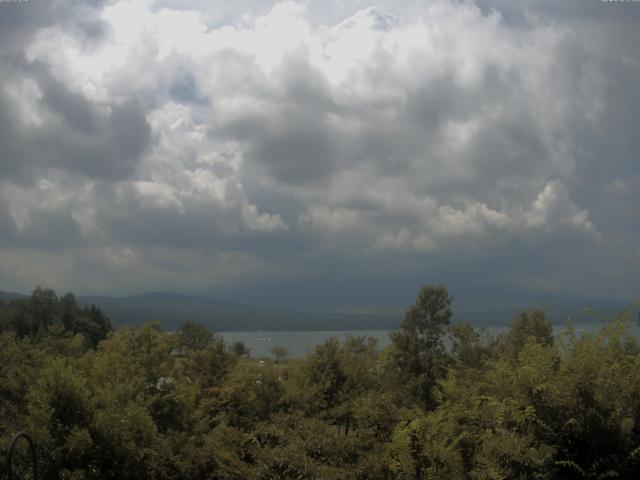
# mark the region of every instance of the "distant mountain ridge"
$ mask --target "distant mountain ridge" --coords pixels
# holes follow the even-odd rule
[[[382,330],[398,328],[404,317],[404,311],[364,312],[320,312],[289,308],[270,308],[250,306],[226,300],[168,292],[151,292],[122,297],[102,296],[78,296],[78,302],[82,305],[95,305],[110,317],[114,326],[139,325],[149,322],[158,321],[168,330],[177,329],[184,321],[192,321],[203,324],[215,331],[266,330]],[[589,302],[585,300],[564,298],[554,298],[543,302],[533,298],[494,303],[490,306],[469,302],[453,303],[453,321],[487,326],[508,324],[519,310],[544,307],[553,324],[564,324],[569,318],[575,323],[600,323],[611,319],[629,305],[621,302],[603,301]],[[29,297],[21,293],[0,291],[0,299],[7,302]],[[587,307],[592,307],[597,314],[587,313]]]
[[[18,300],[22,299],[30,297],[28,296],[30,295],[20,294],[22,293],[10,292],[0,291],[0,300],[4,301],[4,302],[8,303],[14,300]]]
[[[398,315],[388,314],[374,314],[322,313],[302,311],[296,309],[255,307],[224,300],[166,292],[152,292],[143,294],[123,297],[93,296],[82,296],[77,298],[80,303],[86,305],[92,304],[102,309],[111,319],[115,326],[127,324],[136,325],[158,320],[166,329],[175,329],[188,320],[203,324],[215,331],[256,330],[294,330],[359,329],[382,329],[397,328],[399,321]]]

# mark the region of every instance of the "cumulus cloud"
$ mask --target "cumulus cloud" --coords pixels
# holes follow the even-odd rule
[[[313,289],[313,270],[327,278],[341,273],[319,268],[346,256],[361,258],[352,281],[370,282],[372,272],[361,265],[413,264],[424,261],[455,284],[472,284],[480,272],[455,276],[436,260],[443,255],[474,261],[463,252],[492,257],[495,265],[509,265],[523,244],[532,261],[517,264],[521,288],[539,288],[541,258],[568,263],[579,278],[582,254],[602,251],[611,241],[637,252],[637,228],[632,221],[614,221],[612,210],[633,216],[640,145],[634,127],[640,105],[640,58],[633,46],[638,39],[630,8],[580,2],[526,2],[521,7],[499,0],[412,2],[286,2],[113,1],[83,3],[67,0],[51,3],[1,4],[0,91],[0,220],[5,226],[0,236],[4,266],[32,262],[9,287],[40,283],[37,262],[51,253],[65,259],[50,263],[45,278],[66,278],[65,282],[109,290],[119,275],[153,288],[198,284],[201,290],[227,287],[211,265],[220,263],[231,280],[234,261],[241,273],[259,265],[250,281],[257,282],[266,265],[278,273],[271,280],[305,277]],[[412,267],[399,267],[388,281],[416,282]],[[609,282],[612,294],[629,295],[624,272],[618,282]],[[104,265],[103,280],[92,282],[99,265]],[[600,258],[619,265],[613,251]],[[595,279],[579,292],[602,287]]]
[[[587,210],[579,210],[569,197],[565,186],[559,181],[550,181],[540,193],[533,203],[529,211],[524,213],[524,224],[529,227],[552,226],[562,223],[575,226],[597,235],[597,232],[590,221]]]

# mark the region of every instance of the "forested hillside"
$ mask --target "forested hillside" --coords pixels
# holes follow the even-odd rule
[[[37,445],[41,478],[82,479],[554,479],[638,478],[640,470],[640,346],[628,332],[630,315],[623,313],[595,334],[578,337],[569,325],[563,335],[555,338],[544,310],[518,312],[506,332],[491,339],[469,325],[451,323],[451,297],[443,286],[426,286],[408,311],[400,329],[392,334],[392,346],[380,351],[371,338],[353,338],[341,343],[333,338],[300,359],[253,359],[239,345],[229,346],[206,328],[188,321],[175,333],[165,333],[155,324],[111,331],[110,322],[98,308],[79,307],[71,293],[59,298],[51,290],[36,289],[32,297],[0,305],[0,453],[5,451],[14,432],[24,429],[31,433]]]

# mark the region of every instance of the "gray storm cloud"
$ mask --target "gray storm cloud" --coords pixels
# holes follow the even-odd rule
[[[318,302],[366,302],[367,293],[388,291],[388,304],[401,302],[425,281],[445,281],[462,291],[471,291],[490,274],[496,291],[540,291],[625,298],[635,295],[631,280],[640,263],[637,218],[640,143],[636,127],[640,105],[640,57],[636,50],[638,7],[578,2],[526,2],[517,7],[509,2],[479,0],[475,2],[380,2],[376,8],[363,2],[236,2],[91,2],[1,4],[0,89],[0,283],[4,289],[27,290],[38,283],[102,293],[168,289],[203,292],[304,303],[319,294]],[[342,277],[340,294],[332,285]]]

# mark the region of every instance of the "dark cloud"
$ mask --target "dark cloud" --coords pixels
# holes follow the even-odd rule
[[[134,172],[142,154],[151,143],[151,131],[140,103],[133,99],[111,105],[110,112],[106,112],[80,94],[71,90],[52,75],[48,68],[41,63],[30,63],[21,60],[5,70],[5,79],[15,82],[31,79],[43,94],[36,104],[40,111],[32,113],[39,118],[38,123],[28,126],[21,123],[20,114],[7,98],[0,95],[0,135],[5,137],[3,144],[7,146],[3,153],[2,169],[8,174],[13,173],[22,178],[50,168],[55,168],[80,172],[88,176],[109,179],[127,178]]]
[[[99,115],[99,127],[88,134],[80,130],[56,124],[29,134],[27,138],[33,135],[33,143],[29,142],[33,154],[32,161],[41,168],[59,168],[82,173],[90,177],[115,180],[127,178],[133,174],[144,151],[149,145],[151,139],[149,126],[139,104],[132,99],[120,105],[112,106],[110,115]]]
[[[82,172],[86,175],[113,179],[126,178],[133,173],[142,153],[150,144],[150,128],[145,118],[145,113],[134,99],[119,100],[110,106],[111,112],[105,112],[104,105],[98,105],[71,89],[52,73],[52,67],[40,60],[28,61],[25,55],[25,49],[36,33],[47,27],[55,27],[63,30],[89,48],[105,38],[108,27],[98,14],[110,1],[98,0],[83,2],[68,0],[60,2],[7,2],[0,5],[0,72],[3,77],[3,87],[9,83],[18,86],[24,82],[33,81],[41,96],[34,101],[39,111],[32,114],[39,118],[36,124],[28,125],[23,124],[18,106],[0,92],[0,128],[3,148],[0,169],[8,178],[24,182],[36,178],[50,168]]]
[[[335,147],[339,139],[325,123],[316,119],[301,119],[295,116],[286,119],[283,125],[277,125],[262,137],[255,140],[249,152],[248,158],[253,162],[263,165],[270,174],[280,181],[296,184],[303,184],[321,182],[327,179],[332,172],[334,163],[338,161],[339,150]]]
[[[331,98],[330,88],[321,72],[313,68],[305,61],[298,58],[290,58],[278,71],[282,83],[281,88],[271,94],[263,95],[258,91],[258,95],[267,100],[274,108],[268,115],[242,114],[229,121],[220,123],[212,132],[214,137],[230,138],[247,142],[250,146],[247,154],[248,170],[258,168],[279,181],[300,185],[326,182],[334,170],[345,163],[344,152],[345,140],[327,120],[327,114],[340,111],[341,107]],[[246,69],[251,70],[253,65],[247,64]]]
[[[18,215],[18,221],[11,215],[13,208],[0,200],[0,223],[2,227],[0,231],[0,243],[1,247],[20,248],[29,248],[47,251],[65,250],[71,247],[77,247],[82,245],[82,233],[79,225],[69,212],[49,209],[46,204],[32,209],[24,215]]]
[[[538,16],[547,21],[560,22],[564,23],[605,20],[614,20],[618,22],[634,21],[640,18],[640,13],[631,2],[623,2],[568,0],[560,2],[552,0],[527,0],[515,3],[507,0],[476,0],[476,4],[487,13],[497,11],[508,21],[520,25],[525,24],[531,21],[531,16]]]
[[[78,223],[66,212],[55,212],[38,211],[30,213],[29,224],[19,231],[12,222],[4,223],[2,245],[23,248],[36,248],[42,250],[54,250],[65,249],[82,245],[82,237]]]
[[[85,134],[93,134],[98,127],[99,119],[99,115],[95,107],[80,94],[69,90],[63,83],[52,75],[47,66],[41,62],[36,62],[32,64],[25,62],[22,66],[24,72],[32,72],[33,76],[42,92],[43,98],[43,104],[53,112],[61,116],[64,122],[71,128],[79,131]]]
[[[138,161],[143,152],[149,145],[151,137],[151,130],[139,103],[134,100],[130,100],[122,104],[114,106],[109,119],[109,127],[110,133],[109,144],[113,146],[113,153],[111,158],[105,159],[101,162],[114,166],[120,172],[133,172]]]
[[[12,108],[7,99],[0,96],[0,144],[2,147],[0,150],[0,172],[5,179],[9,177],[23,179],[31,174],[31,168],[24,160],[24,146],[18,141],[19,137],[16,118]]]
[[[365,1],[285,4],[264,1],[220,2],[154,2],[153,7],[124,2],[103,17],[102,11],[118,2],[31,2],[0,4],[0,224],[0,267],[31,261],[19,247],[38,252],[40,261],[54,250],[57,256],[40,272],[80,285],[141,285],[171,289],[177,284],[217,289],[221,295],[272,304],[401,306],[410,303],[422,282],[445,282],[456,295],[481,297],[491,289],[509,296],[530,291],[625,297],[633,294],[630,280],[640,260],[637,219],[640,142],[636,129],[640,106],[638,9],[631,3],[478,0],[422,3],[384,0],[374,9]],[[44,28],[61,46],[53,54],[43,37]],[[198,15],[178,17],[168,29],[166,19],[175,10]],[[124,24],[138,13],[139,31]]]
[[[92,0],[88,1],[72,0],[66,0],[53,2],[36,0],[23,2],[1,2],[0,7],[0,56],[18,51],[25,47],[35,33],[40,29],[52,26],[60,26],[78,36],[89,45],[102,39],[108,30],[106,25],[99,17],[99,12],[111,0]]]

